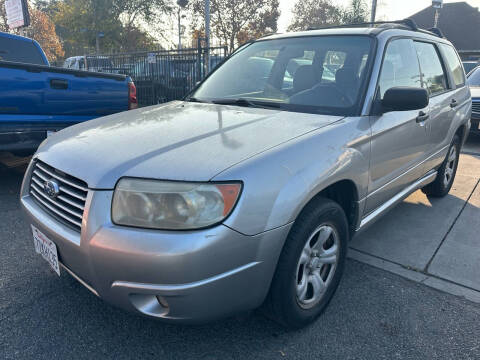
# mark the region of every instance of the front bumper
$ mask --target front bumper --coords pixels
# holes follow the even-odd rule
[[[31,166],[28,168],[22,188],[21,202],[30,222],[56,243],[60,261],[73,275],[98,296],[112,304],[125,309],[167,320],[189,322],[203,322],[260,306],[267,294],[279,255],[291,226],[287,225],[255,236],[243,235],[223,225],[199,231],[161,231],[129,228],[111,224],[110,209],[113,192],[89,190],[80,233],[57,221],[42,209],[28,193]]]
[[[41,142],[47,138],[48,132],[56,132],[74,124],[75,123],[49,123],[47,122],[40,125],[32,125],[27,123],[23,124],[2,124],[2,128],[0,131],[0,151],[30,155],[34,154]]]
[[[34,130],[36,131],[26,131],[4,132],[0,132],[0,151],[16,153],[28,154],[29,155],[33,154],[40,144],[47,136],[47,130],[40,131]]]

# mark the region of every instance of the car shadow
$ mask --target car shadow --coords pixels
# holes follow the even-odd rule
[[[479,155],[480,157],[480,135],[478,134],[471,133],[467,139],[467,140],[462,149],[462,153],[473,155]]]
[[[426,196],[419,190],[411,195],[401,203],[396,206],[367,229],[356,236],[351,243],[350,247],[361,252],[396,263],[408,268],[412,268],[424,272],[432,258],[460,215],[466,208],[475,207],[467,201],[476,185],[478,180],[465,177],[459,177],[454,184],[452,192],[443,198],[430,198]],[[457,187],[462,189],[461,194],[454,194]]]

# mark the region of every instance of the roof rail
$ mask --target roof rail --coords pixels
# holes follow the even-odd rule
[[[438,37],[445,38],[444,34],[443,33],[439,28],[433,27],[426,30],[428,31],[438,36]]]
[[[404,29],[408,29],[412,31],[420,32],[443,38],[444,36],[440,29],[436,28],[431,28],[427,30],[419,28],[413,19],[407,18],[407,19],[391,21],[366,22],[358,23],[345,24],[333,26],[329,26],[317,28],[308,28],[307,30],[332,29],[337,28],[360,27],[379,25],[389,25],[392,27]],[[380,31],[388,29],[389,28],[384,26],[380,28]]]
[[[413,31],[418,31],[419,29],[417,25],[414,20],[407,18],[407,19],[391,21],[366,22],[355,23],[345,24],[315,28],[311,27],[306,30],[330,29],[335,28],[361,27],[363,26],[384,25],[398,25],[402,27],[406,27]]]
[[[267,33],[258,38],[259,39],[260,39],[270,36],[276,35],[280,35],[283,33],[277,32],[269,32],[271,33]]]

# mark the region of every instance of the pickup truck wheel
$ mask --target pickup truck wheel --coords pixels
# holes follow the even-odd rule
[[[443,197],[447,195],[451,188],[453,184],[455,177],[458,165],[459,158],[461,147],[461,140],[459,136],[455,135],[451,145],[448,151],[445,159],[438,171],[435,181],[424,187],[422,190],[427,196],[434,197]]]
[[[307,205],[295,222],[288,236],[280,257],[267,300],[266,307],[271,318],[289,328],[297,328],[302,327],[314,321],[325,309],[335,292],[337,288],[344,269],[349,235],[347,219],[343,210],[338,204],[328,199],[320,198]]]

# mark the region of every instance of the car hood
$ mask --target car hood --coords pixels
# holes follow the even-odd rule
[[[119,178],[126,176],[174,180],[207,181],[227,168],[260,153],[292,139],[325,126],[343,118],[338,116],[316,115],[265,109],[197,103],[177,102],[135,110],[96,119],[67,128],[48,138],[42,145],[37,153],[37,157],[48,164],[66,173],[86,181],[90,188],[103,189],[113,189]]]
[[[475,87],[470,86],[471,97],[476,99],[480,99],[480,87],[475,86]]]

